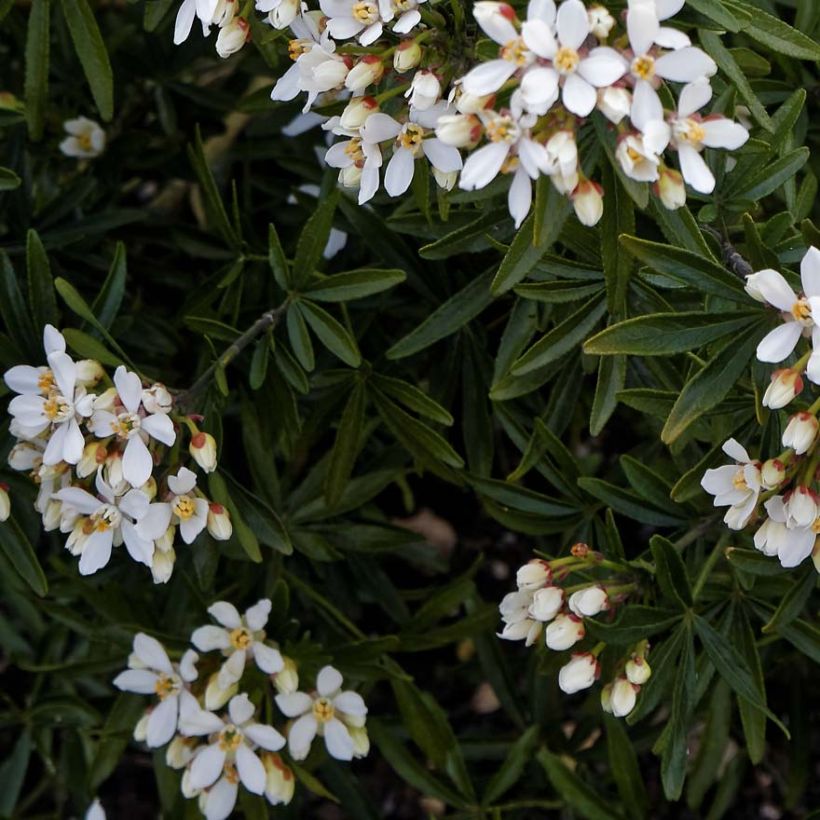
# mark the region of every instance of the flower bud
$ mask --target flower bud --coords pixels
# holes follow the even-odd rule
[[[493,104],[494,94],[478,95],[464,91],[456,96],[455,105],[458,112],[464,114],[477,114]]]
[[[597,107],[610,122],[617,125],[628,116],[631,110],[632,102],[632,94],[625,88],[610,86],[598,91]]]
[[[761,279],[767,279],[767,271],[761,271],[746,275],[744,289],[748,295],[757,301],[763,304],[768,304],[767,300],[758,286]]]
[[[278,0],[272,9],[269,3],[261,3],[257,0],[256,8],[261,11],[268,7],[269,11],[267,19],[271,26],[279,30],[286,28],[292,23],[299,13],[300,9],[300,0]]]
[[[603,189],[599,184],[587,179],[582,179],[572,194],[572,201],[576,216],[584,226],[595,226],[603,215]]]
[[[220,29],[216,44],[216,51],[221,58],[226,58],[241,49],[250,38],[250,27],[246,20],[240,17],[236,17]]]
[[[530,646],[537,640],[541,633],[543,626],[541,622],[530,619],[525,619],[517,622],[512,622],[505,625],[501,633],[498,633],[498,637],[507,640],[524,640],[526,646]]]
[[[157,494],[157,486],[156,479],[152,476],[148,477],[150,478],[138,489],[148,497],[149,501],[153,501]]]
[[[553,620],[560,610],[563,604],[564,596],[563,590],[555,586],[548,586],[536,591],[533,596],[532,602],[529,608],[529,613],[533,619],[543,622],[548,622]]]
[[[155,584],[163,584],[168,582],[173,572],[176,555],[174,550],[171,548],[164,551],[155,549],[152,559],[151,569],[153,580]]]
[[[587,11],[590,32],[598,39],[602,41],[606,40],[615,24],[615,20],[611,13],[605,8],[599,5],[595,5],[590,7]]]
[[[787,527],[809,527],[818,516],[818,499],[815,493],[807,486],[798,486],[790,495],[786,503]]]
[[[651,675],[651,668],[645,658],[640,656],[633,656],[627,663],[625,667],[625,673],[629,682],[636,685],[641,685],[647,682]]]
[[[222,708],[238,691],[238,682],[231,683],[225,688],[221,687],[219,683],[219,673],[217,672],[210,676],[205,692],[205,708],[210,711],[215,711]]]
[[[76,361],[77,375],[77,382],[86,388],[95,386],[104,375],[104,370],[100,362],[90,359]]]
[[[193,758],[193,753],[196,742],[196,738],[189,738],[179,735],[175,736],[166,749],[166,764],[173,769],[183,769]]]
[[[133,729],[133,739],[136,741],[141,743],[146,741],[148,723],[151,713],[151,709],[145,711]]]
[[[217,464],[217,449],[216,442],[213,436],[207,433],[202,432],[198,432],[192,436],[189,447],[190,454],[204,472],[209,473],[213,472],[216,468]]]
[[[613,685],[609,683],[602,688],[601,695],[601,707],[604,712],[610,714],[612,713],[612,706],[611,701]]]
[[[85,446],[82,456],[76,466],[76,473],[79,478],[86,478],[95,473],[106,461],[108,454],[106,447],[102,444],[97,442],[91,442]]]
[[[298,690],[299,682],[298,669],[294,660],[287,656],[283,656],[283,660],[284,666],[280,671],[271,675],[271,679],[276,689],[279,694],[291,694]]]
[[[783,434],[782,441],[784,447],[791,447],[799,455],[807,452],[815,442],[820,424],[815,416],[806,412],[799,412],[791,417]]]
[[[376,113],[379,109],[379,105],[375,98],[368,96],[354,97],[347,105],[343,111],[340,117],[339,123],[342,128],[349,131],[357,131],[372,113]]]
[[[456,114],[454,115],[442,115],[437,122],[435,132],[438,139],[445,144],[459,148],[463,148],[476,145],[482,134],[482,126],[480,120],[473,114]]]
[[[441,85],[439,79],[432,71],[423,70],[416,72],[407,91],[404,96],[409,99],[411,107],[422,112],[429,109],[437,102],[441,95]]]
[[[800,374],[792,368],[777,369],[772,373],[771,381],[764,394],[762,401],[763,406],[774,410],[783,408],[803,391],[803,380]]]
[[[618,677],[612,685],[611,700],[612,713],[617,717],[625,717],[631,712],[635,705],[639,688],[624,677]]]
[[[0,522],[4,522],[10,517],[10,507],[9,486],[5,483],[0,483]]]
[[[265,797],[272,806],[290,804],[293,797],[295,788],[295,778],[293,772],[283,761],[279,754],[265,751],[262,755],[262,761],[266,772],[265,791]]]
[[[536,590],[546,585],[551,582],[552,573],[548,563],[541,559],[532,559],[526,564],[519,568],[516,575],[516,581],[519,589],[526,590]]]
[[[434,178],[439,188],[440,188],[446,191],[451,191],[455,185],[458,179],[458,171],[453,171],[445,172],[431,166]]]
[[[567,694],[572,694],[592,686],[599,674],[600,669],[596,658],[590,653],[573,654],[571,660],[560,669],[558,679],[560,689]]]
[[[199,798],[200,805],[199,807],[202,814],[204,815],[204,805],[202,805],[202,799],[207,796],[205,791],[199,788],[192,786],[190,780],[190,767],[187,767],[183,772],[180,785],[180,789],[183,796],[187,799]]]
[[[371,85],[378,83],[381,79],[384,72],[384,66],[380,58],[376,55],[365,55],[359,61],[349,72],[344,81],[345,87],[354,92],[362,91]]]
[[[606,592],[601,586],[592,586],[578,590],[571,595],[568,602],[569,607],[574,614],[580,617],[592,617],[609,608],[609,600]]]
[[[777,488],[782,484],[786,477],[786,470],[784,464],[777,459],[769,459],[762,464],[761,471],[761,483],[765,490],[769,490]]]
[[[233,529],[229,513],[225,507],[217,503],[213,502],[209,504],[209,509],[207,517],[207,529],[209,533],[214,539],[222,541],[230,539]]]
[[[17,471],[29,471],[33,470],[41,463],[43,451],[39,448],[27,441],[21,441],[13,446],[8,456],[7,462],[10,468]]]
[[[173,406],[173,398],[170,393],[164,385],[160,383],[155,383],[149,388],[142,390],[142,402],[147,412],[153,414],[157,413],[166,414],[170,413]]]
[[[584,637],[585,631],[582,619],[574,615],[561,613],[546,627],[546,643],[547,647],[556,651],[561,651],[568,649]]]
[[[421,61],[422,53],[420,45],[414,39],[408,39],[400,42],[394,53],[393,62],[394,70],[398,73],[404,73],[417,67]]]
[[[529,616],[529,609],[533,601],[534,596],[529,590],[520,590],[506,594],[499,604],[499,611],[504,622],[507,623],[513,623],[523,620]]]
[[[355,164],[349,166],[340,170],[338,178],[339,184],[344,187],[354,189],[359,187],[360,185],[363,169]]]
[[[354,745],[353,750],[353,754],[354,758],[361,758],[366,757],[370,749],[370,743],[367,729],[363,726],[351,726],[348,730]]]
[[[680,173],[675,170],[664,167],[660,171],[659,179],[655,184],[656,192],[665,208],[669,210],[675,210],[685,205],[686,199],[686,193],[684,181]]]
[[[70,532],[78,516],[76,513],[66,517],[65,527],[63,524],[63,519],[65,511],[64,505],[57,500],[51,499],[47,503],[42,516],[43,529],[47,532],[60,528],[62,532]]]
[[[112,387],[95,396],[93,403],[94,410],[102,410],[112,412],[114,408],[118,395],[116,388]]]

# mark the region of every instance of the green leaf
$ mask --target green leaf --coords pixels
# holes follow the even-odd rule
[[[655,508],[634,492],[622,488],[597,478],[585,477],[579,479],[577,483],[580,488],[612,507],[615,511],[635,520],[657,526],[675,526],[682,523],[681,518]]]
[[[820,60],[820,44],[815,40],[792,27],[780,18],[771,15],[756,5],[748,22],[743,27],[743,33],[750,38],[780,54],[799,59],[814,61]],[[733,0],[727,0],[729,6],[733,11],[740,6]]]
[[[618,237],[624,234],[632,234],[635,230],[635,218],[633,202],[626,193],[613,170],[611,165],[607,164],[603,170],[603,182],[607,195],[604,199],[603,215],[600,224],[600,237],[601,253],[607,292],[607,309],[611,315],[620,318],[625,314],[627,289],[634,264],[630,256],[619,251],[618,244]]]
[[[624,388],[626,376],[626,357],[616,355],[611,357],[600,357],[598,369],[598,375],[590,418],[590,435],[595,436],[601,433],[612,414],[616,409],[618,401],[618,393]]]
[[[771,119],[752,88],[745,74],[730,52],[723,44],[718,34],[704,30],[700,30],[700,40],[707,53],[714,59],[718,66],[729,78],[733,82],[744,101],[757,121],[765,130],[772,132],[774,128]],[[759,10],[755,9],[754,13],[756,16]]]
[[[515,293],[524,298],[533,301],[551,304],[577,301],[598,294],[602,289],[601,283],[593,283],[566,281],[550,281],[518,284],[514,289]]]
[[[644,780],[635,749],[630,740],[622,720],[607,714],[605,720],[607,747],[610,767],[621,799],[629,815],[639,820],[647,816],[648,798],[644,784]]]
[[[733,186],[726,191],[726,195],[755,201],[774,192],[786,182],[794,177],[799,169],[806,163],[810,155],[809,148],[802,147],[788,153],[755,173],[744,175],[740,180],[739,186]]]
[[[744,333],[739,333],[734,340],[708,362],[683,388],[674,404],[661,434],[662,441],[668,444],[673,442],[707,411],[719,404],[731,390],[736,382],[747,368],[757,345],[759,334],[753,329]]]
[[[737,606],[736,614],[731,627],[731,640],[746,661],[752,673],[752,679],[761,699],[765,701],[765,683],[760,656],[757,649],[755,636],[745,609]],[[743,698],[739,696],[738,705],[748,753],[752,762],[756,764],[762,761],[765,751],[766,716]]]
[[[315,368],[315,361],[313,347],[304,317],[298,303],[292,303],[286,314],[286,321],[288,337],[295,356],[300,366],[309,372]]]
[[[331,455],[325,482],[325,496],[329,506],[333,507],[340,501],[349,481],[360,446],[365,417],[366,392],[363,384],[357,383],[351,393],[341,417]]]
[[[0,548],[19,575],[37,596],[44,597],[48,591],[48,584],[44,573],[35,553],[34,548],[21,528],[14,518],[10,517],[6,522],[0,524]]]
[[[685,628],[683,647],[678,665],[674,672],[674,682],[672,694],[671,709],[665,732],[665,742],[661,756],[661,776],[664,793],[668,800],[679,800],[685,779],[688,753],[687,737],[690,727],[691,714],[694,707],[696,683],[694,648],[690,628]]]
[[[262,561],[262,556],[257,538],[240,514],[236,504],[230,494],[225,480],[219,472],[211,472],[208,477],[208,483],[211,496],[213,500],[227,508],[230,514],[233,528],[233,533],[248,556],[253,561],[258,563]]]
[[[144,705],[142,699],[130,693],[120,693],[109,709],[105,724],[102,729],[100,740],[89,769],[88,786],[91,793],[96,793],[99,787],[114,771],[132,738],[133,728],[143,711]]]
[[[305,299],[302,299],[296,304],[310,327],[325,347],[346,364],[355,368],[361,364],[361,355],[355,340],[345,328],[334,317],[321,307]]]
[[[528,728],[512,745],[503,763],[496,770],[487,784],[482,797],[482,806],[489,806],[494,803],[519,781],[528,765],[532,762],[533,753],[538,743],[540,729],[536,724]]]
[[[4,784],[0,795],[0,817],[13,817],[15,807],[21,794],[33,747],[31,733],[27,730],[23,730],[19,735],[9,755],[0,766],[0,783]]]
[[[493,301],[489,286],[492,277],[491,273],[477,278],[441,305],[416,328],[392,346],[386,353],[388,359],[401,359],[418,352],[459,330],[483,311]]]
[[[322,278],[305,289],[304,293],[314,300],[329,302],[345,302],[366,297],[386,290],[406,280],[406,275],[404,271],[396,269],[360,269],[337,274]]]
[[[588,334],[606,312],[606,301],[598,297],[594,297],[566,319],[550,330],[540,339],[523,353],[513,364],[511,372],[518,377],[539,368],[561,357],[577,346]]]
[[[28,297],[35,326],[41,328],[48,324],[56,326],[60,323],[52,275],[48,258],[42,243],[36,231],[30,229],[27,234],[26,250],[28,283]]]
[[[650,211],[668,241],[695,254],[713,261],[715,258],[690,210],[685,206],[672,210],[665,208],[657,198],[652,198]]]
[[[50,0],[33,0],[26,33],[24,94],[26,103],[25,110],[28,129],[31,139],[36,141],[42,138],[48,93],[48,82],[50,50]]]
[[[670,627],[681,619],[681,613],[670,609],[663,609],[635,604],[631,604],[622,609],[618,617],[614,622],[586,619],[585,626],[588,632],[598,640],[620,646],[632,644],[656,634],[667,631]]]
[[[320,261],[329,236],[339,198],[338,189],[334,189],[330,194],[322,198],[316,210],[305,224],[298,238],[292,272],[293,286],[298,288],[309,282],[316,268]]]
[[[749,297],[744,290],[742,281],[716,262],[686,250],[629,236],[620,236],[620,243],[625,250],[653,269],[700,291],[726,299],[730,299],[749,305]]]
[[[672,543],[658,535],[654,535],[650,540],[650,545],[656,568],[656,580],[663,595],[683,608],[689,608],[692,604],[692,593],[686,568],[682,559]]]
[[[736,33],[746,26],[738,21],[735,15],[726,8],[720,0],[687,0],[687,4],[691,7],[727,30]],[[750,15],[747,12],[741,18],[744,24],[748,21]]]
[[[275,280],[280,287],[284,290],[289,290],[293,285],[287,260],[279,238],[278,234],[274,225],[270,222],[268,234],[268,261]]]
[[[457,253],[474,250],[475,240],[482,240],[490,229],[495,228],[506,215],[506,209],[502,210],[494,210],[482,215],[475,220],[449,233],[432,243],[422,246],[419,250],[419,255],[424,259],[435,260],[449,258]],[[482,246],[486,246],[486,240]]]
[[[372,374],[371,379],[372,383],[381,391],[420,415],[424,416],[437,423],[449,426],[453,424],[453,418],[447,410],[421,390],[408,382],[379,374]]]
[[[8,257],[4,252],[0,250],[0,313],[7,332],[15,345],[19,346],[21,350],[31,353],[42,350],[40,341],[42,337],[41,332],[36,332],[34,328],[27,308],[18,284],[17,277]]]
[[[553,518],[577,515],[580,511],[575,507],[532,490],[507,482],[475,476],[470,476],[469,481],[479,494],[487,497],[506,507],[546,518]]]
[[[561,757],[543,748],[535,755],[538,761],[544,769],[555,790],[579,815],[587,820],[610,820],[621,817],[620,813],[615,812],[610,804],[599,795],[566,765]]]
[[[817,588],[817,573],[813,566],[807,565],[801,568],[800,572],[802,576],[792,584],[780,602],[775,612],[770,619],[762,628],[763,633],[775,633],[792,622],[800,616],[813,591]]]
[[[264,382],[267,374],[270,346],[270,340],[267,335],[263,335],[256,343],[252,356],[249,374],[249,384],[252,390],[258,390]]]
[[[83,358],[94,359],[105,365],[116,367],[124,363],[121,358],[112,353],[97,339],[85,333],[74,328],[64,328],[63,334],[69,347]]]
[[[650,314],[630,319],[608,327],[586,341],[583,352],[595,355],[607,355],[620,354],[646,356],[670,355],[694,349],[731,334],[759,320],[760,313],[710,313],[698,311]]]
[[[92,310],[101,325],[107,329],[110,329],[119,312],[124,296],[127,277],[127,264],[125,243],[117,242],[109,271],[104,283],[93,303]]]
[[[8,168],[0,167],[0,192],[14,190],[19,187],[21,183],[21,179],[15,172]]]
[[[108,121],[113,118],[113,75],[105,43],[87,0],[61,0],[61,5],[77,55],[79,59],[98,109],[103,120]]]

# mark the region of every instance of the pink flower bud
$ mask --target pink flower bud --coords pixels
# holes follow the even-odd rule
[[[761,404],[770,409],[780,409],[790,403],[803,389],[803,380],[800,373],[791,368],[775,370],[771,377],[771,382],[764,394]]]
[[[567,694],[572,694],[592,686],[601,671],[596,658],[590,653],[581,653],[573,654],[571,660],[560,669],[558,680],[560,689]]]
[[[784,447],[791,447],[799,455],[808,451],[814,443],[820,426],[816,417],[808,412],[799,412],[791,417],[783,434],[782,441]]]

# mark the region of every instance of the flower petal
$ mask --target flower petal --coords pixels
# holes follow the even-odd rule
[[[503,142],[490,143],[471,153],[465,162],[461,175],[459,185],[463,190],[474,190],[486,187],[498,174],[509,153],[509,145]]]
[[[415,160],[412,152],[405,148],[396,148],[386,168],[384,180],[384,188],[390,196],[400,196],[408,189],[414,176]]]
[[[791,321],[783,324],[768,333],[758,345],[756,353],[758,360],[762,362],[776,363],[782,361],[792,353],[800,337],[802,328],[799,323]]]
[[[204,748],[193,760],[190,767],[190,782],[193,787],[201,789],[211,786],[222,774],[225,762],[225,751],[217,744],[213,744]]]
[[[359,693],[351,691],[343,691],[333,699],[333,706],[344,714],[359,716],[363,716],[367,714],[367,707],[363,699]]]
[[[745,464],[751,460],[747,451],[735,438],[729,438],[722,446],[722,451],[738,463]]]
[[[704,132],[703,145],[712,148],[723,148],[729,150],[734,150],[745,144],[749,138],[749,132],[739,123],[720,117],[722,118],[704,120],[701,124]]]
[[[236,803],[238,791],[238,784],[230,782],[226,777],[222,777],[207,793],[205,800],[204,813],[206,820],[226,820],[232,813]]]
[[[300,761],[305,759],[309,753],[311,744],[316,734],[318,727],[316,719],[312,714],[308,713],[301,716],[292,724],[288,733],[288,747],[290,754],[294,760]]]
[[[279,651],[260,642],[256,641],[253,646],[253,653],[256,664],[261,670],[267,674],[274,674],[280,671],[284,668],[284,661]]]
[[[206,625],[196,629],[191,636],[191,642],[201,651],[206,652],[225,649],[230,646],[230,636],[226,629],[216,626],[210,625]]]
[[[284,747],[286,740],[274,727],[262,724],[249,724],[243,728],[244,734],[254,743],[264,749],[271,751],[277,751]]]
[[[578,74],[589,83],[596,87],[606,87],[616,82],[626,73],[628,66],[623,57],[614,49],[606,47],[600,47],[592,50],[587,58],[582,60],[578,67]]]
[[[246,694],[242,693],[233,697],[229,704],[229,714],[232,722],[237,725],[241,725],[249,721],[253,716],[255,712],[255,707]]]
[[[551,28],[544,20],[530,18],[522,24],[522,38],[528,49],[538,56],[544,59],[552,59],[556,54],[558,47],[555,37]]]
[[[309,695],[303,692],[294,692],[287,694],[280,694],[276,695],[275,700],[278,708],[285,716],[290,718],[297,717],[307,712],[312,708],[313,700]]]
[[[122,365],[115,370],[113,380],[122,403],[129,412],[134,413],[138,411],[141,401],[142,387],[140,378],[137,374],[129,371]]]
[[[709,194],[714,190],[715,184],[714,176],[698,151],[691,145],[683,143],[678,145],[678,154],[683,178],[690,186],[700,193]]]
[[[164,698],[152,711],[147,724],[146,742],[149,747],[154,748],[162,746],[169,742],[174,735],[177,728],[178,706],[179,702],[176,696]]]
[[[123,477],[134,487],[140,487],[150,478],[153,467],[153,459],[145,443],[138,434],[129,439],[126,445],[122,460]]]
[[[709,77],[715,74],[717,70],[717,66],[713,59],[699,48],[691,46],[667,53],[655,61],[655,70],[657,75],[669,81],[688,83],[704,77]]]
[[[565,0],[558,9],[556,23],[558,38],[563,46],[576,50],[580,48],[590,31],[588,14],[584,4],[579,0]]]
[[[235,607],[228,602],[222,601],[217,601],[208,608],[208,613],[219,623],[223,626],[229,629],[234,629],[238,628],[242,625],[239,613]]]
[[[173,674],[173,669],[170,660],[165,649],[159,641],[151,636],[144,633],[139,633],[134,637],[133,644],[133,651],[142,663],[147,667],[168,674]]]
[[[562,94],[562,99],[565,107],[570,111],[580,117],[588,116],[594,108],[597,101],[597,94],[594,88],[578,74],[571,74],[565,78]]]
[[[340,672],[330,665],[326,665],[319,672],[316,683],[319,695],[323,697],[332,697],[341,687],[343,682],[343,678]]]
[[[801,273],[801,280],[805,294],[810,297],[820,296],[820,250],[811,245],[801,261],[800,269]]]
[[[463,79],[463,89],[469,93],[479,96],[496,92],[517,70],[516,64],[510,61],[499,59],[480,64],[468,72]],[[370,116],[366,123],[370,121],[376,114]]]
[[[113,681],[113,685],[121,690],[146,695],[155,694],[156,690],[157,674],[147,669],[128,669],[118,675]]]
[[[236,765],[240,780],[247,790],[255,794],[261,794],[265,791],[266,775],[265,768],[257,755],[245,744],[241,744],[236,751]]]
[[[348,729],[340,720],[333,718],[324,725],[324,738],[327,749],[331,756],[339,760],[348,761],[352,760],[353,756],[354,745]]]
[[[141,427],[153,438],[168,446],[173,445],[176,438],[176,434],[174,428],[173,423],[169,415],[161,413],[155,413],[144,418],[141,423]]]
[[[682,89],[679,98],[677,112],[679,117],[685,118],[688,117],[708,104],[712,96],[712,88],[709,82],[706,78],[702,78],[686,85]]]

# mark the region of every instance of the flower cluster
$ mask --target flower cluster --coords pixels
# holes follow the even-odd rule
[[[301,0],[256,0],[256,8],[272,27],[291,31],[288,51],[293,64],[276,82],[271,98],[285,102],[305,93],[304,117],[297,131],[318,125],[343,139],[329,149],[324,160],[339,171],[340,185],[359,190],[359,203],[370,201],[382,184],[390,196],[404,195],[412,183],[418,163],[428,163],[441,189],[483,190],[500,175],[508,179],[508,209],[518,227],[531,209],[533,181],[546,175],[558,191],[570,197],[580,222],[594,226],[602,215],[602,187],[586,177],[578,144],[596,108],[615,132],[613,152],[622,172],[635,181],[652,183],[663,205],[672,210],[685,204],[687,182],[698,193],[712,193],[716,177],[701,155],[705,148],[737,149],[749,139],[746,127],[717,114],[701,114],[713,97],[709,79],[718,70],[714,61],[679,30],[662,24],[681,9],[685,0],[629,0],[622,27],[603,5],[585,6],[581,0],[530,0],[523,18],[509,3],[481,0],[473,5],[473,17],[489,41],[467,42],[461,27],[452,35],[443,5],[429,9],[423,0],[318,0],[318,9]],[[211,24],[220,27],[216,50],[223,56],[240,49],[248,38],[250,26],[229,0],[184,0],[176,20],[175,43],[186,39],[196,16],[207,33]],[[662,83],[684,84],[673,110],[665,109],[658,89]],[[664,159],[667,148],[677,153],[679,171],[669,166]],[[341,113],[327,118],[325,111],[343,106]],[[466,64],[452,54],[469,54]]]
[[[527,646],[534,644],[544,631],[546,647],[554,651],[565,651],[573,648],[586,637],[585,620],[614,609],[633,590],[633,585],[617,582],[602,584],[583,583],[570,587],[560,583],[571,574],[605,564],[603,558],[583,544],[575,544],[569,557],[550,560],[537,558],[520,567],[516,575],[517,590],[508,594],[502,599],[499,609],[504,625],[499,637],[508,640],[524,640]],[[633,709],[640,684],[648,680],[650,669],[645,657],[648,644],[643,640],[620,666],[625,670],[602,690],[602,707],[617,716],[625,716]],[[599,656],[607,644],[599,643],[586,651],[573,652],[568,661],[559,671],[558,684],[563,693],[572,694],[592,686],[601,674]]]
[[[49,324],[44,329],[45,366],[16,365],[3,374],[6,385],[16,394],[9,404],[10,432],[18,439],[7,460],[14,470],[29,472],[39,488],[35,507],[42,516],[44,530],[67,533],[66,549],[79,558],[79,572],[87,576],[107,566],[114,548],[124,544],[131,559],[150,567],[155,583],[165,583],[171,576],[176,556],[174,545],[177,533],[189,545],[205,528],[217,540],[228,540],[232,531],[229,514],[220,504],[212,503],[197,486],[197,475],[179,462],[179,425],[184,424],[190,435],[188,451],[191,458],[206,474],[216,469],[216,443],[211,435],[200,431],[192,417],[176,413],[173,395],[160,383],[147,384],[135,373],[119,365],[111,379],[99,362],[92,360],[74,361],[67,352],[64,336]]]
[[[156,639],[141,632],[135,636],[127,670],[115,677],[114,684],[123,691],[156,696],[156,703],[147,710],[134,729],[134,738],[152,748],[166,746],[166,765],[182,771],[181,788],[184,797],[198,800],[199,808],[208,820],[222,820],[230,815],[236,803],[240,784],[249,792],[264,796],[271,805],[289,804],[295,791],[295,774],[278,753],[287,746],[289,756],[297,762],[306,758],[316,735],[322,736],[328,754],[346,762],[369,753],[369,742],[365,725],[367,708],[359,693],[342,690],[343,676],[330,665],[319,670],[314,693],[298,691],[299,679],[295,663],[282,655],[277,646],[267,640],[265,630],[272,601],[263,598],[241,615],[232,604],[222,601],[213,604],[208,611],[220,626],[206,625],[194,630],[190,641],[198,651],[188,648],[175,663]],[[281,730],[256,718],[260,713],[269,714],[272,701],[290,721]],[[246,675],[249,659],[265,676],[262,688],[253,675]],[[220,653],[216,663],[207,653]]]
[[[764,461],[752,459],[746,449],[734,439],[728,439],[722,449],[735,463],[707,470],[701,482],[704,489],[714,496],[714,506],[727,508],[723,521],[733,530],[741,530],[754,521],[763,518],[754,536],[755,547],[768,556],[777,556],[784,567],[795,567],[811,555],[820,572],[820,550],[815,541],[820,528],[820,498],[817,471],[820,455],[817,446],[819,401],[792,414],[782,433],[782,452]],[[783,409],[803,393],[803,374],[814,384],[820,384],[820,250],[812,246],[801,260],[800,273],[802,292],[796,293],[783,275],[769,268],[747,276],[746,291],[755,299],[776,308],[784,321],[763,338],[757,347],[757,359],[767,363],[781,363],[792,355],[804,336],[810,342],[791,367],[775,370],[762,400],[763,405],[773,410]]]

